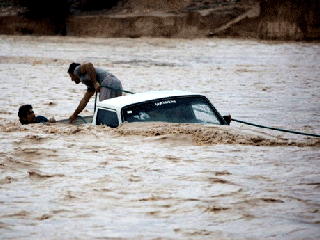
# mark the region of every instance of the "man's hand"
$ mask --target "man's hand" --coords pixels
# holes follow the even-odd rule
[[[100,92],[101,84],[100,86],[99,82],[96,82],[94,85],[94,87],[96,91],[96,92]]]
[[[96,92],[93,92],[87,91],[84,95],[77,108],[75,111],[69,118],[70,123],[73,123],[86,106],[90,99],[94,94]]]
[[[52,117],[51,119],[50,117],[49,123],[56,123],[56,121],[54,117]]]
[[[69,118],[70,123],[72,123],[76,120],[78,115],[76,114],[72,114]]]

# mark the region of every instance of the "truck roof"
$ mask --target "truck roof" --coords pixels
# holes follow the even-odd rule
[[[202,94],[193,93],[188,91],[174,90],[165,90],[163,91],[152,91],[140,93],[124,96],[108,99],[97,103],[97,107],[116,109],[120,109],[125,106],[133,104],[147,101],[155,99],[171,97],[192,96],[198,96]]]

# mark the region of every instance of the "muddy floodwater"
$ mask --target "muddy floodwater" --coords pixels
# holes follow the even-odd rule
[[[105,39],[61,37],[7,36],[1,35],[0,43],[0,239],[226,239],[320,239],[320,138],[268,130],[233,122],[228,126],[156,123],[142,124],[125,124],[115,129],[87,124],[75,125],[65,123],[20,125],[17,114],[20,104],[31,104],[36,114],[59,120],[68,118],[74,111],[86,90],[85,85],[72,83],[66,71],[71,62],[90,62],[111,72],[120,79],[125,90],[136,92],[173,89],[186,90],[203,94],[208,98],[222,115],[230,115],[235,119],[273,127],[320,135],[320,43],[276,42],[233,39],[197,39],[193,40],[171,39]],[[94,106],[94,97],[81,115],[92,115]]]

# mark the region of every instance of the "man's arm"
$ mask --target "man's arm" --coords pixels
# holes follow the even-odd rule
[[[90,99],[94,94],[96,92],[89,92],[87,91],[84,95],[84,96],[80,102],[77,108],[74,113],[70,116],[69,121],[70,119],[70,123],[71,123],[77,118],[78,114],[80,114],[86,106],[88,103]]]
[[[96,91],[99,92],[101,87],[99,83],[96,78],[96,72],[92,63],[88,62],[90,63],[84,63],[80,65],[80,71],[83,75],[83,73],[88,73],[93,83],[93,85]]]

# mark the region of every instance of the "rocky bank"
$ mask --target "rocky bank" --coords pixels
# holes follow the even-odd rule
[[[259,14],[259,6],[256,1],[242,1],[226,0],[222,1],[202,0],[196,0],[192,1],[188,0],[175,1],[175,4],[161,1],[151,4],[147,1],[131,0],[110,10],[106,10],[85,12],[75,11],[72,16],[67,19],[66,34],[70,36],[93,37],[129,37],[133,38],[144,37],[192,38],[214,36],[212,35],[229,36],[256,37],[257,21]],[[19,17],[16,11],[11,8],[4,8],[2,12],[0,33],[5,34],[22,34],[53,35],[56,27],[49,19],[43,19],[39,21]]]

